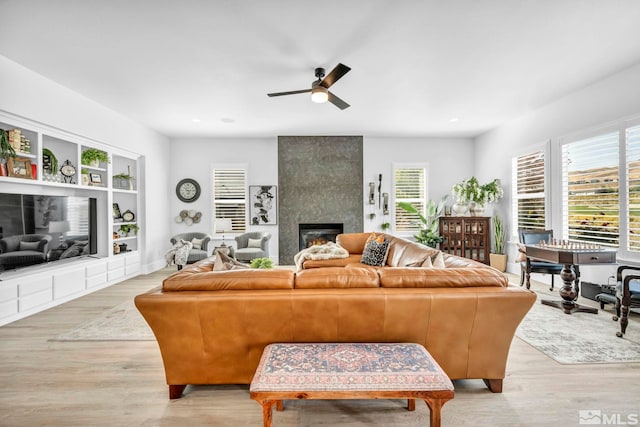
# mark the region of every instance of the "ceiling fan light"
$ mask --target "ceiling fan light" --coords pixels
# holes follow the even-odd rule
[[[315,86],[312,90],[311,98],[313,102],[318,103],[323,103],[328,101],[328,89],[324,87],[320,86]]]

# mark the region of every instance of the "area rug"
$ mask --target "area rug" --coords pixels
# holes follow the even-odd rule
[[[135,306],[132,299],[121,304],[105,312],[98,317],[81,325],[76,328],[63,333],[50,340],[53,341],[154,341],[155,337],[144,319]]]
[[[564,314],[562,310],[542,304],[538,299],[517,330],[516,336],[534,347],[549,357],[561,364],[583,364],[606,363],[640,362],[640,326],[636,320],[631,318],[624,338],[619,338],[615,335],[620,329],[619,322],[613,322],[611,312],[600,310],[597,314],[583,313]]]

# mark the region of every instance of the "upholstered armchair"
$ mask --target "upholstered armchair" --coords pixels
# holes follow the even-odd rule
[[[619,266],[617,270],[616,301],[616,314],[613,318],[616,322],[620,317],[620,322],[621,330],[615,334],[620,338],[625,334],[628,323],[628,316],[630,308],[640,308],[640,267],[632,266]]]
[[[269,257],[269,241],[271,237],[271,233],[267,232],[256,231],[252,232],[248,232],[237,236],[235,238],[237,244],[237,248],[235,252],[235,256],[238,261],[244,261],[246,262],[256,258],[265,258]]]
[[[536,273],[551,274],[551,285],[550,290],[553,291],[554,287],[554,275],[560,274],[563,268],[563,264],[557,264],[539,260],[532,259],[528,260],[526,258],[520,262],[521,268],[521,273],[520,286],[524,284],[526,278],[526,287],[528,290],[530,286],[529,277],[526,277],[526,272],[527,268],[526,264],[529,260],[531,269],[530,270],[531,273]],[[519,232],[519,240],[522,245],[534,245],[543,241],[550,242],[553,237],[553,230],[529,230],[521,229]],[[578,276],[580,272],[576,271],[576,275]]]
[[[169,240],[173,246],[181,240],[187,241],[192,243],[193,247],[189,252],[187,260],[187,264],[191,264],[196,262],[209,256],[208,245],[212,237],[210,234],[199,232],[189,232],[183,233],[174,236]]]
[[[28,234],[24,235],[15,235],[0,239],[0,268],[6,270],[21,267],[29,265],[43,263],[47,261],[48,247],[52,237],[46,234]]]

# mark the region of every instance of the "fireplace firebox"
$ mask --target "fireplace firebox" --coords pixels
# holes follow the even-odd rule
[[[318,223],[314,224],[299,224],[299,249],[301,250],[316,245],[326,244],[328,242],[336,242],[336,235],[343,233],[344,228],[342,223]]]

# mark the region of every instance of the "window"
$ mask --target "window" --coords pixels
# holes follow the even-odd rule
[[[395,217],[395,232],[416,232],[423,228],[418,215],[410,213],[406,211],[397,205],[401,202],[406,202],[410,203],[420,212],[425,216],[426,184],[426,167],[407,167],[399,165],[395,167],[394,174]]]
[[[513,193],[512,198],[513,205],[512,214],[513,234],[517,235],[519,229],[538,229],[542,230],[546,229],[545,198],[545,152],[541,150],[528,154],[513,158],[512,163],[512,189]]]
[[[564,236],[571,241],[581,241],[594,243],[602,246],[619,247],[619,167],[618,132],[612,132],[562,145],[563,218]]]
[[[628,223],[628,250],[636,252],[640,252],[640,126],[637,126],[626,129],[626,161],[628,197],[627,219]]]
[[[246,229],[246,170],[242,168],[221,168],[213,170],[213,214],[214,220],[223,218],[230,219],[232,223],[232,228],[231,232],[244,232]]]

